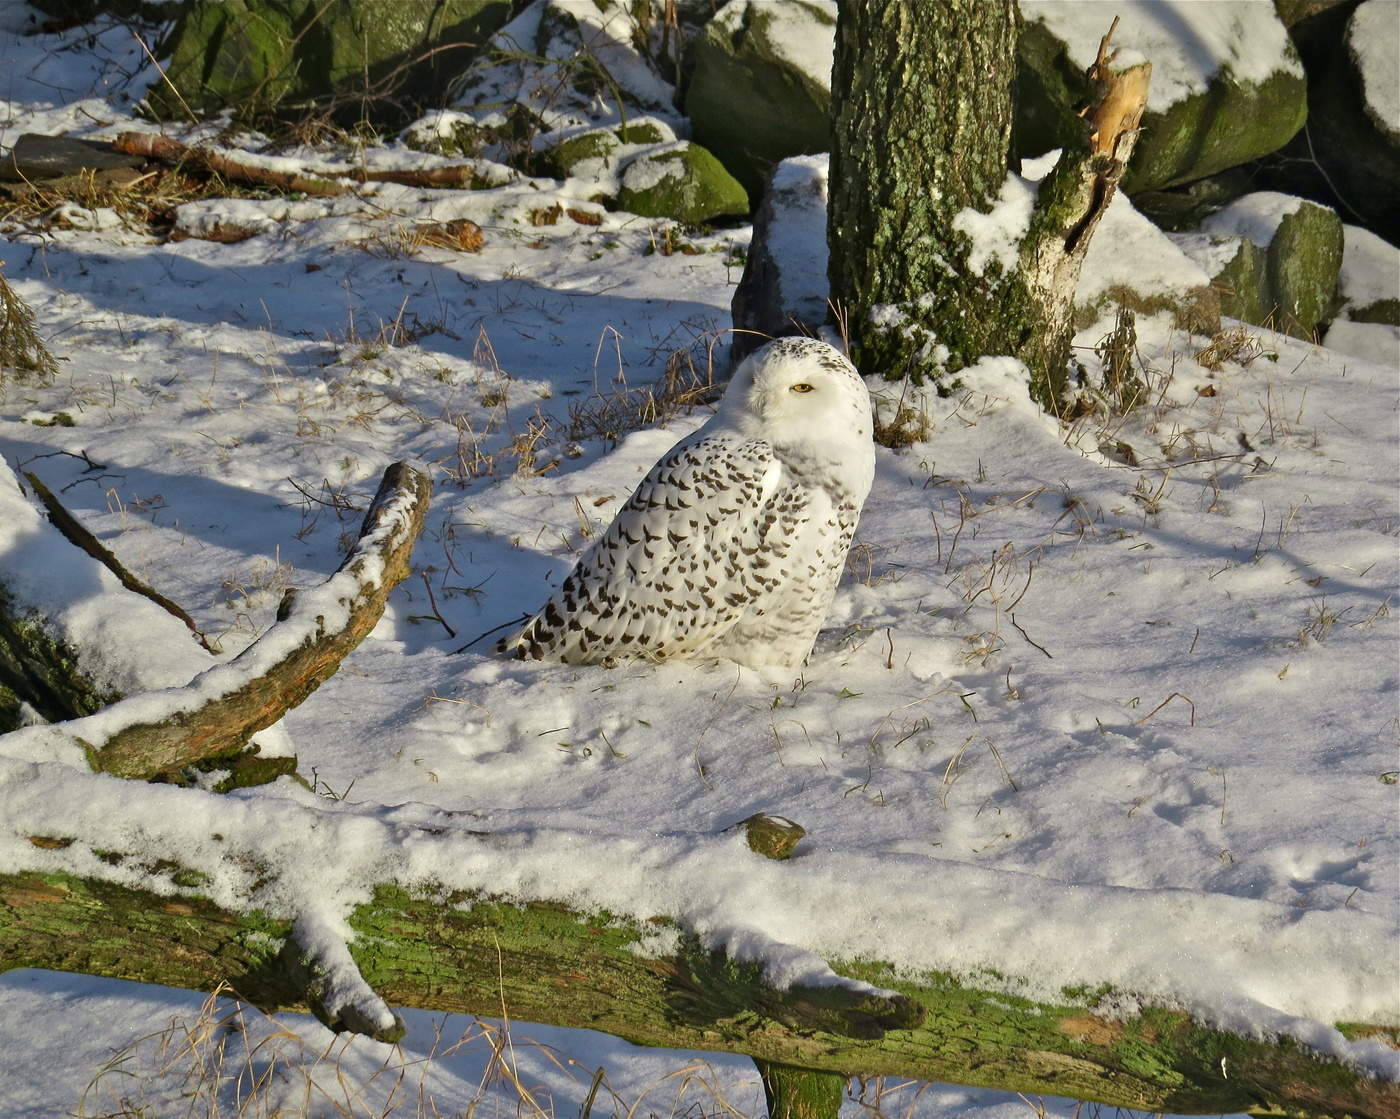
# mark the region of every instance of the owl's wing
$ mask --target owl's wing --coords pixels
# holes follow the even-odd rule
[[[601,538],[595,541],[542,610],[500,648],[521,657],[558,659],[573,663],[597,663],[619,656],[663,657],[695,653],[720,640],[751,605],[786,579],[794,520],[802,517],[809,499],[806,489],[784,481],[784,471],[766,441],[714,434],[679,445],[655,464]]]

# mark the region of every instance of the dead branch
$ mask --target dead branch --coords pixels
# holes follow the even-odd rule
[[[211,654],[217,655],[223,651],[200,630],[192,617],[181,607],[130,572],[110,551],[65,508],[39,478],[31,472],[25,472],[24,477],[44,506],[51,524],[71,542],[108,568],[126,588],[147,598],[178,619],[190,630],[199,644]]]
[[[195,166],[233,180],[276,187],[283,190],[323,197],[332,197],[347,193],[350,188],[347,183],[242,162],[229,155],[210,148],[189,146],[172,138],[155,134],[126,132],[118,135],[113,145],[120,151]]]
[[[334,575],[319,587],[302,593],[267,632],[230,663],[213,666],[183,688],[131,696],[91,716],[58,724],[53,728],[84,748],[93,768],[127,778],[152,778],[203,759],[228,757],[244,749],[250,738],[306,699],[377,624],[390,591],[408,574],[411,552],[426,516],[431,485],[427,477],[403,462],[388,467],[363,524],[357,545]]]
[[[239,159],[235,154],[207,147],[187,145],[171,137],[148,133],[123,132],[114,140],[114,147],[121,152],[173,162],[184,162],[224,176],[229,179],[322,197],[335,197],[348,193],[356,183],[387,182],[425,188],[472,188],[481,180],[480,167],[470,163],[411,169],[370,169],[357,166],[325,177],[280,170]]]

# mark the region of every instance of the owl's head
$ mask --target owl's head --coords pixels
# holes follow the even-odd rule
[[[829,444],[869,446],[872,436],[870,397],[864,382],[848,359],[828,343],[805,337],[783,337],[766,344],[741,362],[726,392],[723,411],[749,435],[763,438],[776,445]]]

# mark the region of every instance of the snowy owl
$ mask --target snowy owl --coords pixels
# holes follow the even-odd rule
[[[771,342],[741,362],[714,416],[660,459],[541,611],[497,648],[517,657],[581,664],[612,664],[624,659],[720,656],[748,665],[798,666],[808,657],[832,599],[874,471],[871,412],[867,388],[850,362],[835,348],[814,339],[788,337]]]

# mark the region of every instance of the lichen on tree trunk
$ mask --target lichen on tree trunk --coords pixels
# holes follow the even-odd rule
[[[968,266],[970,238],[952,227],[957,214],[966,209],[989,210],[1006,179],[1011,147],[1012,105],[1010,86],[1016,71],[1017,6],[1013,0],[850,0],[839,8],[833,76],[833,138],[828,219],[832,300],[846,312],[853,357],[864,373],[941,383],[985,353],[1009,352],[1002,340],[1022,330],[1026,314],[1025,284],[993,262],[978,276]]]

